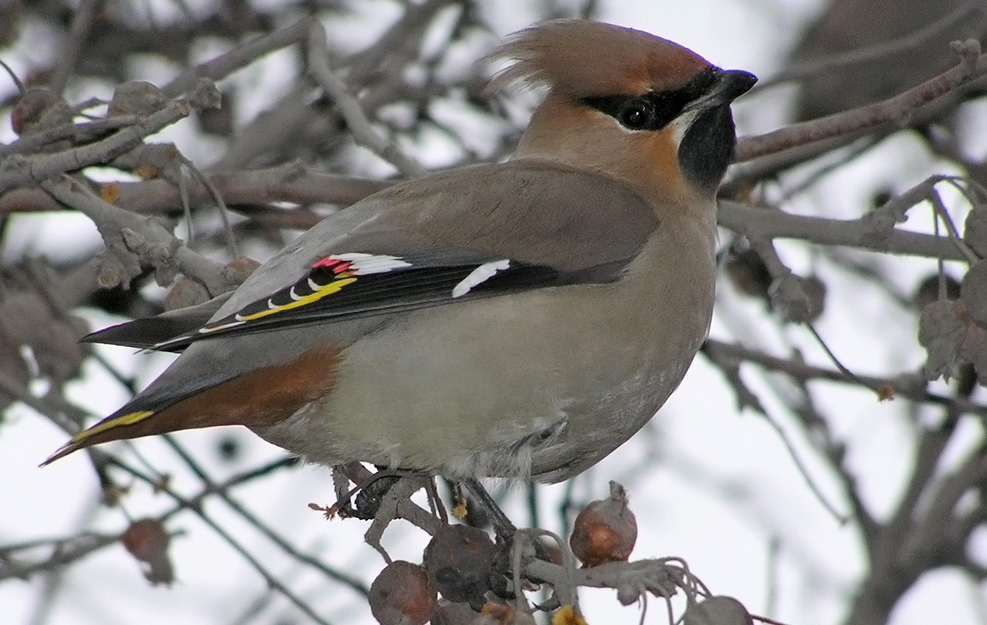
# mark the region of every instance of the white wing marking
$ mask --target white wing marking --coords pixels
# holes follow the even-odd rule
[[[467,294],[473,288],[489,279],[499,272],[508,269],[510,265],[510,261],[506,258],[501,260],[488,262],[481,265],[475,269],[454,287],[452,291],[452,297],[457,298]]]

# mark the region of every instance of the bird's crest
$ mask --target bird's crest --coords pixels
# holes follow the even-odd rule
[[[641,93],[650,90],[663,90],[681,87],[709,64],[706,60],[684,47],[642,31],[599,22],[576,20],[554,20],[539,24],[514,35],[486,57],[493,62],[509,64],[491,80],[491,89],[496,90],[514,82],[529,87],[543,85],[572,98]]]

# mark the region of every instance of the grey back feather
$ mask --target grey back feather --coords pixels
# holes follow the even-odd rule
[[[508,163],[462,168],[395,185],[319,222],[252,275],[221,308],[214,319],[230,314],[247,304],[267,296],[302,277],[316,261],[328,255],[349,252],[397,255],[480,256],[503,258],[575,273],[599,267],[621,268],[635,257],[659,224],[653,210],[642,197],[618,181],[607,176],[545,161],[519,159]]]

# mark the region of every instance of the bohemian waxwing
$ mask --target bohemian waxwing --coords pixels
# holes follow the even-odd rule
[[[729,104],[757,81],[749,72],[720,70],[686,48],[641,31],[588,21],[551,21],[517,33],[491,56],[511,63],[495,80],[495,85],[516,82],[549,88],[510,161],[467,167],[399,183],[323,220],[259,268],[207,318],[188,313],[123,324],[94,335],[95,341],[183,352],[159,378],[120,410],[76,436],[46,462],[88,446],[108,441],[217,425],[244,424],[266,440],[327,466],[356,460],[459,477],[506,476],[558,482],[584,470],[611,453],[649,421],[683,377],[708,331],[713,304],[716,190],[735,149],[735,131]]]

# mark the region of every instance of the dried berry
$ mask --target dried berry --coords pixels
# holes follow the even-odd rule
[[[423,567],[406,561],[394,561],[384,568],[371,585],[369,595],[369,602],[373,616],[382,625],[423,625],[429,621],[436,609],[437,603],[436,591],[430,584]]]
[[[963,278],[960,289],[960,297],[965,303],[968,311],[973,320],[982,326],[987,326],[987,261],[981,260],[974,264]]]
[[[753,248],[733,253],[728,256],[725,265],[726,274],[735,288],[742,294],[752,297],[768,300],[768,295],[773,279],[767,266],[759,254]]]
[[[11,126],[16,135],[22,135],[72,123],[72,112],[67,102],[52,90],[43,87],[29,88],[22,94],[11,112]]]
[[[577,516],[569,542],[573,552],[587,568],[610,562],[625,561],[629,558],[637,537],[637,526],[635,517],[628,507],[628,498],[625,490],[618,482],[610,481],[611,494],[607,499],[594,501],[588,504]]]
[[[785,321],[793,323],[802,323],[815,321],[823,312],[825,304],[826,285],[816,276],[804,277],[794,274],[788,274],[773,283],[769,291],[772,309],[778,313]]]
[[[753,625],[753,619],[742,603],[732,597],[724,596],[712,596],[698,603],[692,604],[686,609],[683,615],[683,625]]]
[[[163,306],[166,311],[176,310],[201,304],[211,299],[208,290],[199,282],[185,275],[181,275],[175,280],[164,299]]]
[[[437,531],[424,551],[423,563],[430,581],[445,599],[454,602],[468,602],[478,610],[485,602],[484,594],[489,587],[492,568],[496,554],[496,547],[485,531],[464,525],[446,525]]]
[[[812,322],[818,319],[822,314],[825,308],[825,303],[827,292],[827,288],[824,282],[814,274],[808,277],[799,277],[803,291],[805,292],[807,299],[807,308],[805,321]]]
[[[519,611],[512,605],[504,603],[487,603],[482,609],[479,616],[471,621],[471,625],[535,625],[536,623],[532,615],[526,612]]]
[[[468,604],[450,602],[444,599],[440,599],[438,603],[438,607],[432,617],[431,625],[462,625],[466,624],[473,625],[478,615]]]
[[[122,537],[122,542],[125,548],[137,559],[146,562],[155,558],[167,550],[170,538],[160,521],[153,519],[142,519],[132,523]]]
[[[240,284],[244,281],[260,266],[259,262],[252,258],[244,256],[240,256],[235,258],[225,265],[222,271],[227,280],[234,284]]]
[[[170,536],[160,521],[155,519],[142,519],[132,523],[120,540],[126,549],[138,560],[148,565],[144,571],[145,578],[154,585],[163,583],[169,586],[174,580],[174,572],[167,551],[170,540]]]
[[[963,240],[976,254],[982,258],[987,254],[987,210],[981,206],[975,206],[968,215],[965,221],[964,228]]]
[[[953,278],[947,275],[940,277],[939,273],[933,273],[922,280],[916,288],[912,298],[915,308],[920,311],[927,305],[935,301],[939,300],[940,282],[942,282],[945,298],[951,300],[957,299],[960,295],[960,283]]]
[[[121,83],[115,90],[108,106],[107,116],[112,117],[128,115],[149,115],[161,109],[167,101],[167,97],[157,86],[149,82],[137,80]]]
[[[371,520],[375,519],[384,497],[392,486],[401,479],[397,476],[376,474],[372,481],[357,492],[353,506],[349,501],[343,502],[339,507],[340,516],[344,518],[355,518],[363,520]]]

